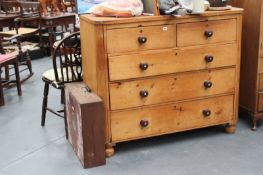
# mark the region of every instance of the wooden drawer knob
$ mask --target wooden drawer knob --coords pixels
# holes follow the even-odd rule
[[[208,63],[212,62],[214,58],[212,55],[206,55],[205,57],[205,61]]]
[[[139,66],[142,71],[149,69],[148,68],[148,63],[140,63],[140,65]]]
[[[209,117],[211,115],[211,111],[208,109],[204,109],[202,113],[203,113],[204,117]]]
[[[140,92],[140,96],[143,98],[147,97],[149,94],[147,90],[141,90]]]
[[[205,37],[207,37],[208,38],[213,36],[213,31],[209,30],[206,30],[204,33]]]
[[[212,82],[208,80],[204,82],[204,87],[207,88],[211,88],[212,86]]]
[[[141,44],[145,44],[147,42],[147,38],[145,36],[141,36],[138,38],[138,42]]]
[[[141,127],[145,128],[146,127],[149,125],[149,121],[145,120],[141,120],[140,123]]]

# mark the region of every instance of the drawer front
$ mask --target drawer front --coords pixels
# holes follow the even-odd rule
[[[147,105],[173,101],[186,99],[199,97],[203,97],[211,95],[234,92],[235,88],[235,68],[227,68],[229,69],[213,70],[208,70],[204,71],[178,74],[179,75],[172,75],[161,77],[155,77],[150,79],[138,80],[123,82],[110,83],[110,104],[112,110],[119,109],[142,106]]]
[[[263,92],[259,92],[258,95],[258,111],[261,112],[263,111]]]
[[[154,107],[131,110],[122,111],[118,112],[111,112],[111,126],[112,136],[113,142],[115,142],[144,137],[163,134],[168,133],[190,129],[203,127],[212,125],[216,125],[226,123],[231,120],[234,120],[233,109],[234,109],[233,102],[234,99],[232,95],[226,96],[201,100],[180,103]]]
[[[237,46],[234,44],[228,44],[224,45],[202,47],[191,49],[182,49],[170,51],[152,53],[142,54],[123,55],[119,56],[109,57],[109,75],[111,81],[118,80],[134,78],[172,73],[179,72],[197,70],[209,68],[213,68],[227,66],[235,65],[237,60]]]
[[[221,43],[232,42],[236,41],[237,37],[237,32],[236,34],[237,27],[237,23],[236,19],[227,19],[223,20],[217,20],[211,21],[197,22],[187,23],[177,24],[177,46],[181,47],[182,46],[190,46],[202,44]]]
[[[129,28],[117,29],[107,30],[107,52],[110,53],[120,53],[136,51],[145,50],[157,49],[168,48],[174,47],[176,39],[175,38],[175,26],[173,25],[163,25],[159,26],[153,26],[145,27]]]

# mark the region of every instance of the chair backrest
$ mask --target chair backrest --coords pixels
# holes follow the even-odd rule
[[[1,3],[1,11],[0,11],[1,13],[10,14],[20,14],[20,6],[19,2],[18,2],[14,0],[3,0]]]
[[[55,76],[56,82],[62,85],[65,83],[73,82],[82,81],[82,60],[81,47],[80,36],[80,32],[76,32],[67,36],[60,41],[56,47],[54,51],[52,56],[53,61],[53,65]]]
[[[41,15],[40,8],[40,4],[39,2],[25,1],[18,1],[20,5],[20,17],[15,19],[16,22],[20,22],[19,26],[22,26],[38,28],[40,29],[40,21]]]

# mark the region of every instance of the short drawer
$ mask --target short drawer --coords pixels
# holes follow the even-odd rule
[[[107,30],[107,52],[110,53],[120,53],[136,51],[145,50],[157,49],[168,48],[174,47],[176,39],[175,38],[176,34],[175,33],[175,26],[173,25],[161,25],[159,26],[140,27],[134,28],[126,28]]]
[[[261,112],[263,111],[263,92],[259,92],[258,95],[258,111]]]
[[[237,48],[236,44],[225,44],[227,45],[222,45],[202,47],[187,49],[183,49],[151,53],[141,54],[122,55],[118,56],[109,57],[109,75],[111,81],[142,77],[173,73],[178,72],[198,70],[202,69],[229,66],[235,65],[237,60]]]
[[[220,97],[193,101],[160,106],[145,108],[130,110],[111,112],[111,126],[112,138],[113,142],[116,142],[144,137],[169,133],[179,131],[203,127],[214,125],[223,124],[235,119],[234,118],[233,111],[234,108],[233,95]]]
[[[157,77],[140,80],[127,81],[121,82],[110,83],[109,87],[110,91],[110,105],[112,110],[141,106],[161,103],[187,99],[192,98],[203,97],[218,94],[234,92],[235,88],[235,68],[228,68],[226,69],[201,71],[177,74]]]
[[[201,22],[196,22],[177,24],[177,46],[181,47],[182,46],[190,46],[203,44],[220,43],[234,42],[237,38],[237,32],[236,34],[237,27],[237,23],[236,19],[226,19],[222,20],[213,20]]]

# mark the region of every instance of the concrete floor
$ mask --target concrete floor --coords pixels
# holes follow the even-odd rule
[[[237,132],[231,135],[224,133],[222,127],[214,127],[179,133],[135,141],[117,144],[115,156],[107,159],[107,165],[89,169],[83,169],[81,165],[68,142],[65,138],[63,120],[49,113],[47,117],[46,125],[43,129],[40,125],[41,107],[43,88],[43,84],[41,78],[41,74],[46,70],[52,66],[50,58],[42,58],[44,59],[33,60],[33,68],[35,73],[33,77],[24,83],[22,87],[23,93],[22,97],[17,97],[15,88],[9,89],[4,91],[5,95],[6,105],[0,108],[0,175],[109,175],[143,175],[147,174],[166,175],[224,175],[260,175],[263,171],[263,139],[261,138],[263,133],[263,126],[259,127],[258,131],[254,132],[250,130],[248,121],[241,118],[238,123]],[[49,92],[53,95],[50,99],[50,104],[59,104],[59,92],[56,90]]]

